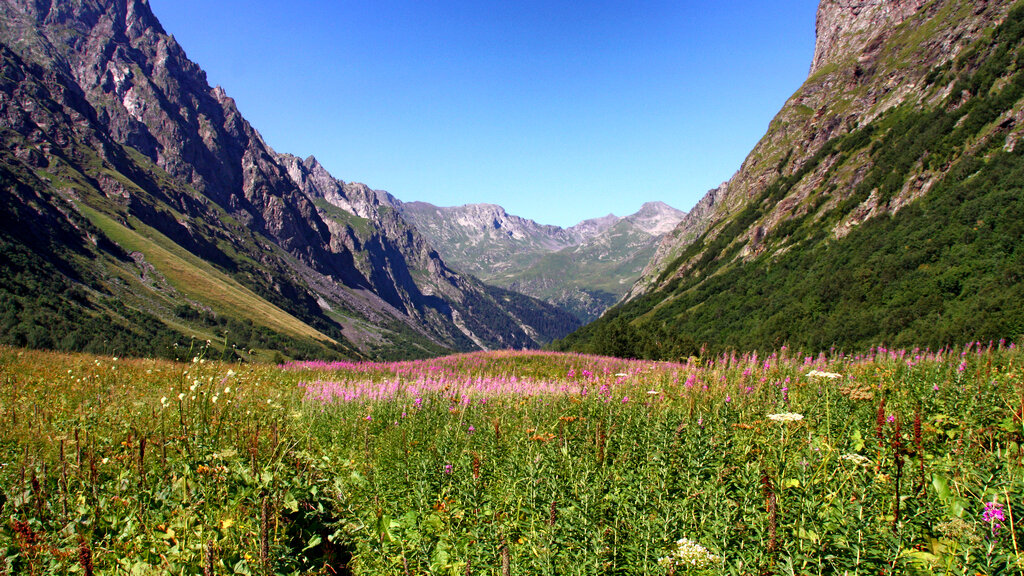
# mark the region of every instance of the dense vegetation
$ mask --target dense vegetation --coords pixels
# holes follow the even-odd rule
[[[297,362],[282,367],[209,362],[200,348],[189,363],[64,355],[0,348],[0,573],[9,574],[673,574],[1017,574],[1024,514],[1024,374],[1016,347],[993,343],[937,352],[874,350],[865,356],[725,355],[679,365],[538,352],[479,353],[400,364]]]
[[[1009,146],[1005,136],[1015,122],[1007,117],[1024,94],[1024,7],[1015,9],[991,37],[927,78],[933,86],[954,86],[948,99],[933,107],[910,102],[889,111],[874,122],[828,142],[817,154],[787,176],[780,175],[760,196],[725,223],[696,239],[662,274],[661,282],[686,265],[686,272],[657,291],[610,311],[600,320],[557,344],[556,348],[650,358],[677,358],[693,351],[695,341],[711,348],[770,349],[786,344],[813,349],[861,349],[881,343],[895,346],[940,345],[975,338],[1016,337],[1024,332],[1024,309],[1018,305],[1024,295],[1024,187],[1024,146]],[[744,243],[736,239],[764,216],[804,178],[829,161],[832,174],[868,155],[869,171],[844,200],[830,203],[837,190],[817,189],[810,209],[771,228],[762,242],[770,248],[748,263],[737,260]],[[924,196],[892,214],[870,218],[840,239],[831,230],[870,197],[884,208],[920,175],[937,180]],[[624,340],[633,344],[624,349],[616,343]],[[659,334],[669,333],[668,345]],[[790,159],[780,162],[780,173]]]

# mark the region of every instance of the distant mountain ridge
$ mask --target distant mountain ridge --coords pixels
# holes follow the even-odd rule
[[[572,316],[544,302],[490,286],[450,269],[421,235],[398,214],[389,195],[335,179],[313,159],[302,160],[271,150],[221,87],[210,87],[202,70],[161,27],[145,0],[8,0],[0,5],[0,255],[0,307],[3,311],[0,333],[3,343],[73,350],[166,355],[177,341],[209,340],[226,355],[257,357],[275,352],[291,355],[386,358],[424,356],[459,350],[536,347],[579,325]]]
[[[612,215],[586,220],[568,228],[539,224],[532,220],[509,214],[502,207],[491,204],[472,204],[454,207],[439,207],[423,202],[399,203],[394,205],[430,242],[453,267],[474,275],[489,283],[505,287],[542,299],[571,311],[583,322],[595,319],[606,309],[619,300],[636,280],[653,254],[661,237],[675,226],[686,214],[662,202],[647,202],[637,213],[624,217]]]

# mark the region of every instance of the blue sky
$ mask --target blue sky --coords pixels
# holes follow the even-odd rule
[[[153,11],[190,57],[206,70],[210,84],[223,86],[245,116],[276,151],[315,157],[337,178],[387,190],[404,201],[420,200],[443,206],[482,202],[501,204],[511,213],[563,227],[611,212],[623,216],[636,211],[644,201],[660,200],[687,211],[709,190],[733,175],[775,115],[806,77],[812,59],[817,0],[542,1],[436,0],[291,0],[150,0]]]

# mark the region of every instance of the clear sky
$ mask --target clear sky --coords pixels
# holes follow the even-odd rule
[[[336,177],[386,190],[405,201],[420,200],[443,206],[483,202],[499,204],[514,214],[561,227],[613,212],[621,217],[636,211],[644,201],[661,200],[685,211],[737,170],[776,113],[807,77],[813,53],[817,0],[290,0],[149,0],[153,11],[190,57],[206,70],[211,85],[222,85],[244,115],[276,151],[315,157]]]

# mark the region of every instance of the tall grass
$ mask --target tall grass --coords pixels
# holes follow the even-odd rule
[[[301,363],[279,367],[204,363],[201,350],[186,364],[0,350],[0,574],[87,573],[108,574],[683,574],[1020,574],[1020,520],[1024,515],[1022,459],[1024,396],[1018,349],[995,343],[935,352],[874,350],[865,355],[729,355],[677,364],[534,352],[481,353],[404,363]]]

